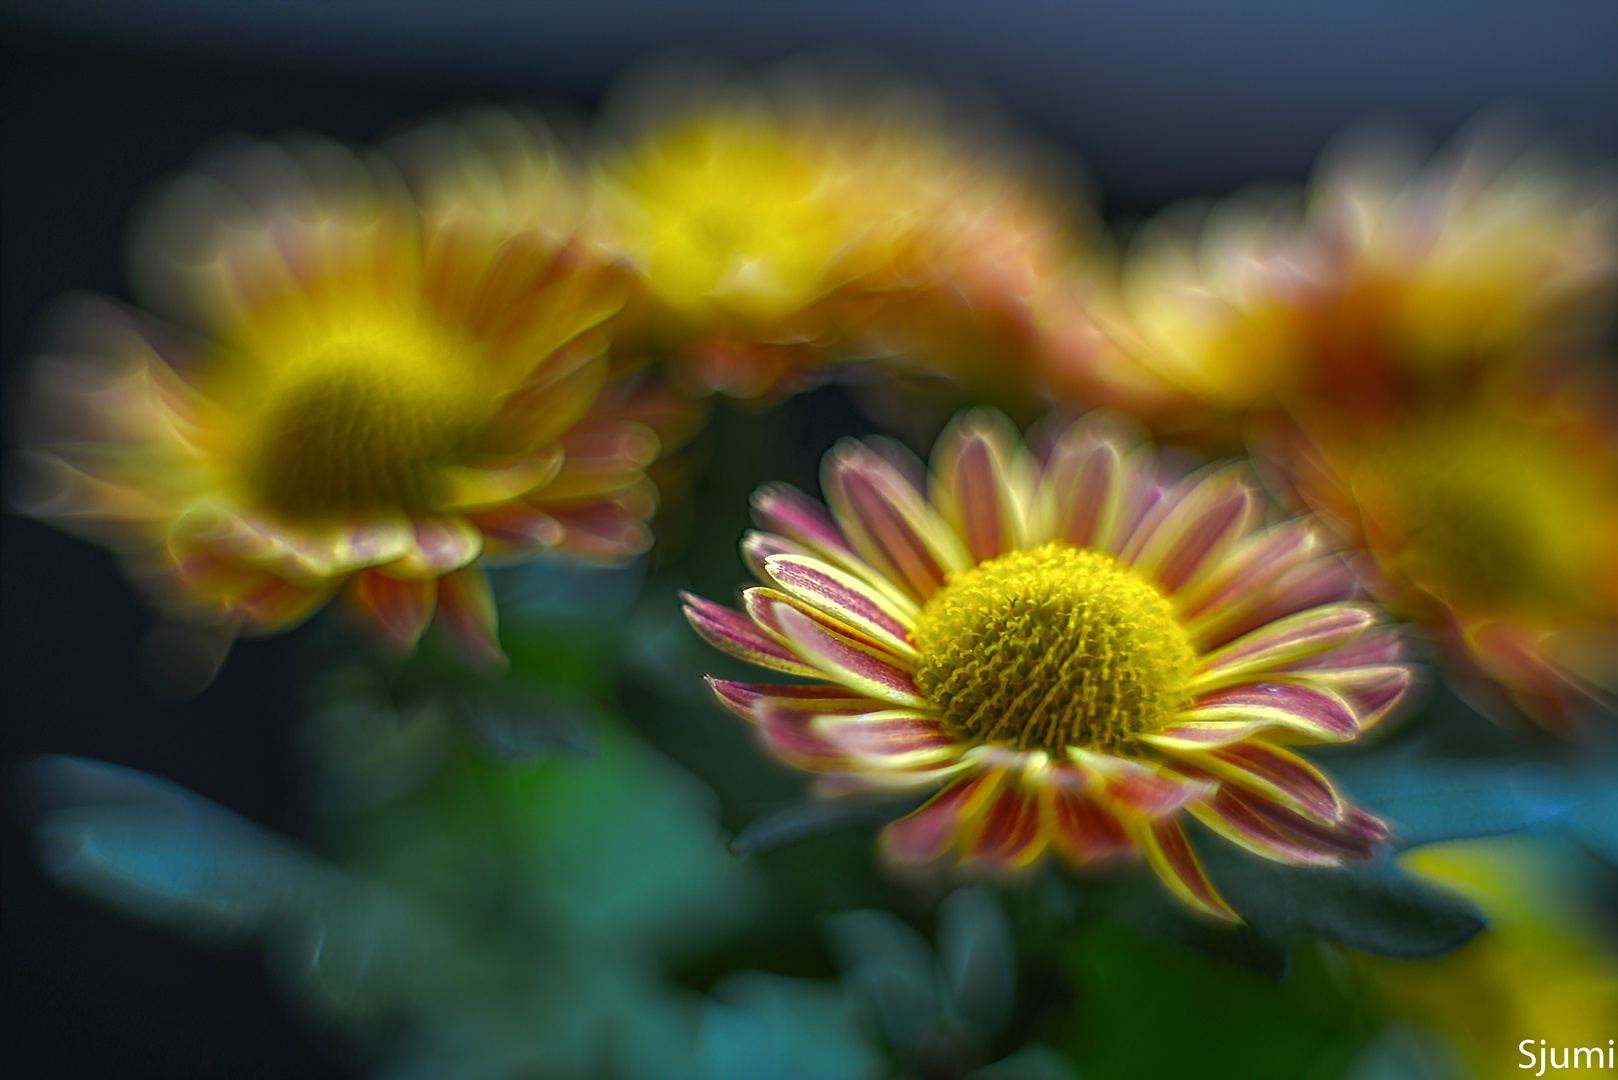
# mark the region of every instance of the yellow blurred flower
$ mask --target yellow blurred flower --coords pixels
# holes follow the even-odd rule
[[[471,658],[498,659],[494,604],[481,563],[551,550],[615,560],[644,550],[655,496],[641,469],[657,455],[658,439],[646,426],[618,415],[632,401],[609,392],[603,323],[622,304],[623,284],[570,238],[583,203],[539,130],[512,116],[486,112],[459,124],[429,124],[396,147],[421,194],[419,207],[393,165],[313,138],[247,146],[216,157],[170,184],[141,229],[135,253],[135,284],[192,337],[100,300],[82,302],[68,319],[61,348],[38,364],[29,512],[112,546],[163,607],[181,617],[259,633],[282,628],[308,615],[341,588],[391,640],[412,646],[434,614]]]
[[[1367,958],[1390,1013],[1417,1021],[1441,1035],[1477,1080],[1529,1076],[1519,1045],[1527,1038],[1537,1056],[1541,1040],[1567,1061],[1567,1048],[1600,1046],[1605,1055],[1618,1013],[1618,956],[1600,938],[1587,911],[1581,910],[1563,863],[1554,852],[1523,838],[1492,838],[1431,845],[1405,854],[1399,862],[1409,872],[1467,896],[1489,917],[1490,927],[1466,946],[1438,960],[1417,962]]]
[[[1538,350],[1583,337],[1609,313],[1618,272],[1618,191],[1599,173],[1578,170],[1547,145],[1519,152],[1502,127],[1483,125],[1428,164],[1386,130],[1350,135],[1325,154],[1306,197],[1287,191],[1252,194],[1214,205],[1173,208],[1142,228],[1125,258],[1117,306],[1098,317],[1151,373],[1213,418],[1286,408],[1300,414],[1376,411],[1503,364],[1533,361]],[[1173,402],[1184,417],[1188,401]]]
[[[1589,701],[1618,690],[1618,453],[1618,394],[1593,376],[1545,386],[1514,379],[1380,422],[1371,419],[1278,440],[1264,452],[1300,498],[1332,526],[1346,545],[1363,550],[1361,575],[1381,599],[1436,630],[1450,658],[1464,674],[1496,683],[1526,713],[1548,726],[1562,727]]]
[[[1035,181],[1036,171],[1006,167],[1004,140],[978,145],[938,121],[927,96],[883,85],[856,99],[851,87],[787,79],[772,94],[731,83],[706,95],[690,77],[658,81],[659,115],[630,117],[639,133],[598,171],[596,189],[606,244],[625,254],[653,304],[630,313],[648,339],[684,356],[698,386],[750,397],[790,383],[814,366],[841,359],[907,353],[947,368],[967,336],[1025,352],[1033,336],[1030,300],[1070,258],[1073,211]]]

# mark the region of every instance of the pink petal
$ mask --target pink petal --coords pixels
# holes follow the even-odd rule
[[[779,758],[792,766],[810,771],[846,772],[856,766],[846,752],[816,729],[814,722],[819,714],[810,710],[790,707],[779,703],[781,699],[774,699],[758,709],[760,731],[767,746]]]
[[[969,820],[1000,785],[1005,773],[1003,769],[993,769],[972,777],[955,781],[914,812],[889,824],[882,833],[882,845],[885,857],[900,864],[930,862],[942,856],[956,842],[963,819]]]
[[[780,611],[793,610],[807,617],[828,633],[856,649],[873,653],[880,659],[909,673],[914,670],[916,655],[906,642],[895,649],[881,636],[870,634],[847,621],[833,617],[783,592],[763,586],[754,586],[743,590],[743,609],[758,627],[784,643],[789,640],[780,622]]]
[[[1118,490],[1122,477],[1122,467],[1118,451],[1110,443],[1101,443],[1068,453],[1059,447],[1057,458],[1046,472],[1055,503],[1056,519],[1056,537],[1079,547],[1099,547],[1112,519],[1117,514]]]
[[[1291,681],[1267,681],[1242,684],[1211,692],[1197,699],[1194,705],[1178,714],[1180,722],[1257,722],[1264,726],[1276,726],[1292,729],[1324,743],[1352,740],[1360,731],[1360,722],[1350,704],[1332,690]]]
[[[790,485],[777,483],[758,488],[751,499],[754,518],[763,529],[780,534],[804,547],[843,563],[858,559],[824,506]]]
[[[480,566],[472,565],[443,578],[438,581],[438,625],[447,632],[450,644],[468,663],[476,667],[487,669],[503,667],[508,663],[499,643],[496,604],[487,576]]]
[[[514,502],[496,508],[469,515],[469,521],[484,534],[486,555],[494,559],[514,558],[523,559],[555,546],[562,541],[565,530],[553,517],[522,502]]]
[[[942,584],[946,572],[965,569],[969,564],[952,532],[926,503],[919,492],[890,465],[856,442],[844,441],[827,456],[823,482],[834,516],[853,547],[873,569],[884,575],[914,600],[923,601]]]
[[[1232,607],[1244,603],[1280,576],[1312,558],[1322,545],[1317,535],[1296,521],[1284,523],[1244,539],[1220,561],[1219,566],[1207,579],[1191,588],[1181,598],[1181,618],[1189,623],[1215,623],[1226,617]]]
[[[1045,847],[1048,837],[1044,829],[1038,794],[1025,791],[1015,781],[1004,785],[995,797],[973,815],[974,819],[962,844],[961,856],[964,861],[1007,869],[1024,866],[1035,860]]]
[[[1175,593],[1197,577],[1202,570],[1223,551],[1228,543],[1249,528],[1254,510],[1252,492],[1233,473],[1205,477],[1181,497],[1159,524],[1132,564],[1152,576],[1167,593]]]
[[[1294,568],[1269,585],[1250,594],[1245,600],[1231,605],[1219,620],[1197,629],[1196,638],[1205,648],[1219,646],[1274,621],[1317,607],[1347,600],[1358,592],[1358,580],[1347,564],[1335,556],[1314,560]]]
[[[752,723],[759,723],[762,709],[769,707],[780,709],[796,707],[810,716],[869,712],[880,710],[884,704],[862,696],[853,696],[843,687],[824,684],[751,684],[705,676],[705,680],[723,705],[738,716]]]
[[[685,615],[695,631],[710,644],[728,654],[755,665],[788,674],[813,677],[822,674],[788,648],[767,635],[742,614],[692,594],[682,593]]]
[[[770,556],[780,554],[807,554],[804,548],[797,543],[775,534],[750,529],[744,536],[740,546],[740,554],[755,579],[763,583],[770,583],[772,579],[765,567],[765,562]]]
[[[350,580],[347,592],[350,600],[385,636],[390,643],[406,650],[413,649],[432,618],[437,596],[436,580],[408,581],[388,577],[376,571],[363,571]]]
[[[1329,781],[1310,763],[1284,749],[1257,741],[1250,741],[1215,749],[1188,759],[1206,769],[1210,773],[1325,824],[1341,821],[1344,806]]]
[[[923,712],[911,710],[890,710],[856,715],[822,715],[815,723],[815,728],[831,742],[873,768],[890,769],[905,769],[936,764],[958,758],[965,748],[957,738],[944,730],[936,718]]]
[[[1262,855],[1282,861],[1319,865],[1335,865],[1345,861],[1362,861],[1373,857],[1376,845],[1388,837],[1386,824],[1353,806],[1346,806],[1343,820],[1329,824],[1313,821],[1261,797],[1238,789],[1224,788],[1204,807],[1194,807],[1193,813],[1227,838]],[[1261,850],[1260,845],[1268,845],[1269,851]]]
[[[1292,865],[1336,867],[1344,860],[1340,851],[1319,849],[1295,833],[1284,831],[1254,812],[1249,805],[1231,792],[1223,790],[1207,802],[1191,807],[1191,813],[1217,834],[1245,849],[1265,858]]]
[[[1219,895],[1205,874],[1181,827],[1170,818],[1155,821],[1131,823],[1131,835],[1161,880],[1181,900],[1196,910],[1220,920],[1240,924],[1240,918]]]
[[[967,555],[973,563],[985,561],[1022,545],[1020,513],[1012,495],[1002,448],[1016,437],[1003,417],[981,412],[965,413],[939,440],[934,459],[934,472],[937,478],[936,501],[965,544]]]
[[[776,616],[785,635],[800,655],[815,665],[823,675],[859,691],[901,706],[917,707],[927,704],[907,673],[870,652],[855,646],[849,641],[827,631],[809,617],[788,605],[776,605]]]
[[[914,653],[908,637],[908,620],[915,609],[901,606],[893,600],[848,574],[816,559],[790,555],[777,555],[767,558],[765,568],[770,577],[791,595],[840,621],[848,623],[901,653]]]
[[[1092,861],[1108,859],[1131,851],[1133,846],[1118,819],[1099,804],[1081,792],[1054,787],[1048,789],[1048,818],[1052,843],[1072,864],[1081,865]]]
[[[652,546],[653,536],[644,519],[648,514],[630,511],[612,500],[587,505],[550,509],[550,514],[564,529],[558,550],[580,559],[608,563],[617,563],[643,553]]]
[[[1192,692],[1199,695],[1218,686],[1228,685],[1251,675],[1271,671],[1344,644],[1361,635],[1374,624],[1374,614],[1365,608],[1348,605],[1326,605],[1271,623],[1248,634],[1204,657],[1199,675],[1193,680]]]
[[[466,519],[459,517],[423,517],[414,520],[414,548],[395,561],[388,564],[389,572],[399,577],[434,578],[449,574],[471,563],[482,552],[483,534]]]
[[[1100,754],[1087,754],[1078,763],[1098,781],[1094,790],[1122,816],[1140,816],[1152,819],[1173,815],[1188,803],[1212,790],[1212,785],[1201,779],[1190,778],[1124,759]]]

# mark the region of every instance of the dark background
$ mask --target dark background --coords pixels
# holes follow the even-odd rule
[[[1130,218],[1191,194],[1217,194],[1258,178],[1302,179],[1322,144],[1344,124],[1377,111],[1410,117],[1441,139],[1485,107],[1523,105],[1545,125],[1610,149],[1618,138],[1618,5],[1602,2],[1193,2],[969,4],[488,4],[116,4],[58,2],[0,5],[4,85],[0,135],[0,333],[6,421],[14,419],[18,372],[53,301],[70,289],[125,295],[121,266],[125,221],[143,192],[221,134],[306,128],[349,139],[370,139],[401,120],[468,99],[535,101],[586,113],[624,66],[673,46],[694,46],[753,65],[815,49],[860,49],[967,96],[990,95],[1024,129],[1086,162],[1109,214]],[[163,775],[270,827],[297,835],[303,828],[290,737],[295,639],[250,642],[236,650],[218,682],[197,700],[173,706],[143,680],[137,654],[150,619],[104,552],[8,514],[0,522],[3,539],[3,719],[0,746],[9,813],[3,832],[4,1037],[0,1039],[0,1073],[19,1076],[277,1077],[335,1075],[320,1034],[297,1022],[267,984],[256,954],[210,954],[114,916],[49,884],[38,871],[19,821],[18,766],[34,753],[83,754]]]

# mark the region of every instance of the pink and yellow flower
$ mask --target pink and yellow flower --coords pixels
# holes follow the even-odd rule
[[[1349,742],[1392,710],[1410,682],[1393,633],[1378,627],[1374,609],[1350,601],[1356,582],[1309,528],[1295,521],[1263,527],[1255,494],[1236,471],[1218,468],[1170,480],[1151,450],[1114,421],[1094,415],[1058,432],[1043,460],[1031,455],[1003,417],[964,413],[936,445],[930,470],[893,444],[840,443],[825,459],[822,484],[831,510],[786,486],[766,486],[753,499],[761,531],[747,535],[742,552],[762,584],[744,591],[742,612],[689,596],[686,615],[705,640],[736,657],[807,682],[771,686],[710,679],[721,703],[759,726],[770,747],[787,762],[825,775],[834,789],[942,787],[923,807],[886,827],[883,850],[897,864],[929,863],[951,853],[970,868],[1012,870],[1053,851],[1076,866],[1141,851],[1174,894],[1202,913],[1236,919],[1203,872],[1180,824],[1183,813],[1263,857],[1300,865],[1328,865],[1369,857],[1386,828],[1347,800],[1293,745]]]
[[[136,251],[136,284],[185,331],[174,330],[105,301],[85,301],[71,314],[59,352],[39,362],[28,511],[112,546],[162,607],[177,616],[250,632],[277,631],[307,616],[341,589],[387,638],[410,647],[434,617],[475,660],[499,659],[495,609],[483,563],[554,551],[595,559],[620,559],[646,549],[655,494],[641,470],[659,451],[652,431],[620,414],[634,404],[610,388],[603,322],[622,304],[623,284],[570,239],[582,204],[540,133],[512,117],[489,114],[460,125],[432,125],[399,145],[422,200],[382,158],[314,140],[255,145],[216,158],[172,183],[145,224]]]
[[[880,85],[857,102],[850,89],[797,83],[774,94],[733,83],[703,98],[698,84],[658,81],[658,118],[632,114],[623,126],[641,129],[597,173],[595,189],[605,244],[624,256],[645,292],[628,313],[646,347],[676,354],[694,385],[746,397],[793,385],[822,364],[874,355],[929,355],[929,349],[971,363],[986,341],[1027,350],[1034,338],[1032,297],[1048,286],[1071,255],[1075,214],[1028,170],[1006,169],[1004,140],[979,147],[937,122],[924,95]],[[690,100],[684,107],[669,108],[669,98]]]

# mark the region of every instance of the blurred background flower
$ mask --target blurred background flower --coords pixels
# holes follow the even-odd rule
[[[431,179],[429,212],[422,215],[389,167],[332,143],[306,140],[228,151],[170,185],[140,227],[134,250],[135,283],[153,302],[204,337],[191,343],[98,300],[67,313],[56,357],[40,362],[29,412],[30,476],[24,510],[111,544],[161,608],[181,618],[263,634],[299,621],[341,588],[391,644],[412,648],[434,614],[473,663],[500,660],[494,605],[481,560],[520,559],[549,548],[619,559],[645,550],[654,497],[641,470],[659,451],[656,435],[640,424],[591,413],[609,374],[600,324],[622,303],[622,287],[605,269],[569,252],[552,219],[510,213],[495,217]]]

